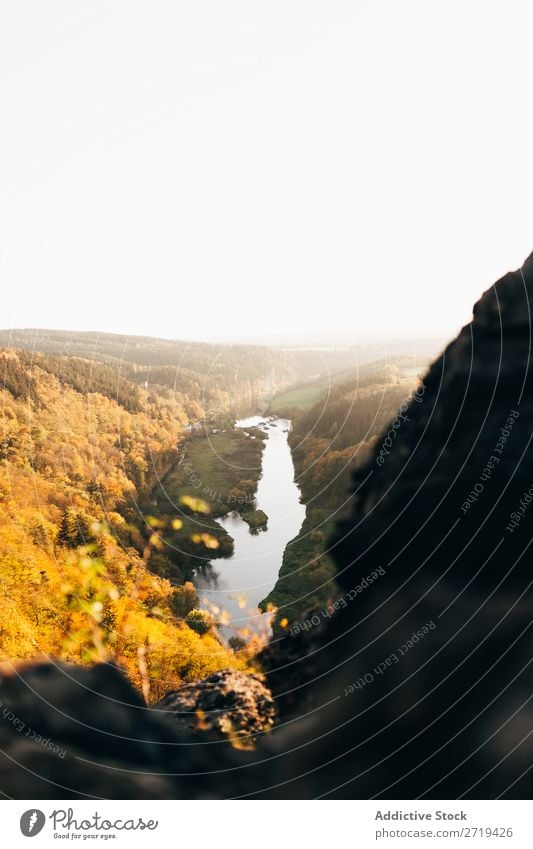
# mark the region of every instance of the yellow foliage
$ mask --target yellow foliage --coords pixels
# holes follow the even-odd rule
[[[211,509],[209,504],[203,500],[199,498],[186,495],[180,496],[180,501],[183,505],[187,507],[192,511],[197,513],[208,514],[210,513]]]
[[[81,394],[37,366],[31,372],[35,389],[29,396],[0,389],[0,602],[0,661],[11,662],[51,656],[84,664],[107,659],[121,664],[134,684],[154,701],[182,682],[204,677],[224,667],[244,668],[249,661],[225,648],[211,632],[201,636],[172,615],[173,584],[149,572],[147,565],[151,549],[160,548],[164,522],[149,516],[150,537],[143,554],[131,547],[131,527],[124,517],[127,507],[137,508],[137,498],[174,458],[185,414],[141,396],[140,410],[129,412],[112,399],[97,393]],[[183,503],[196,512],[208,512],[208,506],[199,499],[190,498]],[[209,549],[219,544],[207,533],[200,538]],[[17,364],[16,352],[1,353],[12,364]],[[174,530],[182,527],[181,519],[171,521]]]

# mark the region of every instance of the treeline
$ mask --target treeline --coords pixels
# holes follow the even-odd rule
[[[33,390],[37,399],[38,393],[35,383],[32,378],[33,369],[37,368],[57,377],[61,383],[69,386],[81,394],[98,393],[116,402],[130,412],[138,412],[141,408],[141,402],[138,388],[117,371],[103,364],[74,357],[66,357],[60,358],[32,352],[20,351],[19,356],[19,372],[29,372],[29,391]]]

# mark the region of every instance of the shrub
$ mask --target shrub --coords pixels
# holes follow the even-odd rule
[[[210,614],[206,611],[195,608],[188,613],[185,619],[186,624],[197,633],[201,635],[206,634],[211,630],[213,623]]]

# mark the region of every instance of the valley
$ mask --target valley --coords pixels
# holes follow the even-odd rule
[[[328,537],[345,503],[350,474],[414,383],[421,366],[411,356],[350,369],[355,350],[297,351],[198,344],[100,334],[64,334],[58,331],[3,331],[0,340],[18,344],[0,351],[1,400],[4,426],[0,450],[0,573],[14,617],[5,612],[0,651],[4,661],[31,659],[38,652],[83,664],[114,657],[148,701],[156,698],[170,686],[224,668],[248,669],[272,628],[278,634],[308,609],[326,603],[335,595],[334,570],[328,555]]]

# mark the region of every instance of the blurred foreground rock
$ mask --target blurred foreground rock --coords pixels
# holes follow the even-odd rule
[[[137,693],[115,666],[100,664],[91,668],[61,663],[39,663],[22,666],[13,671],[3,666],[0,676],[0,788],[8,797],[33,799],[81,797],[110,798],[160,798],[174,793],[171,781],[159,772],[163,744],[176,739],[172,731],[160,717],[148,710]]]

